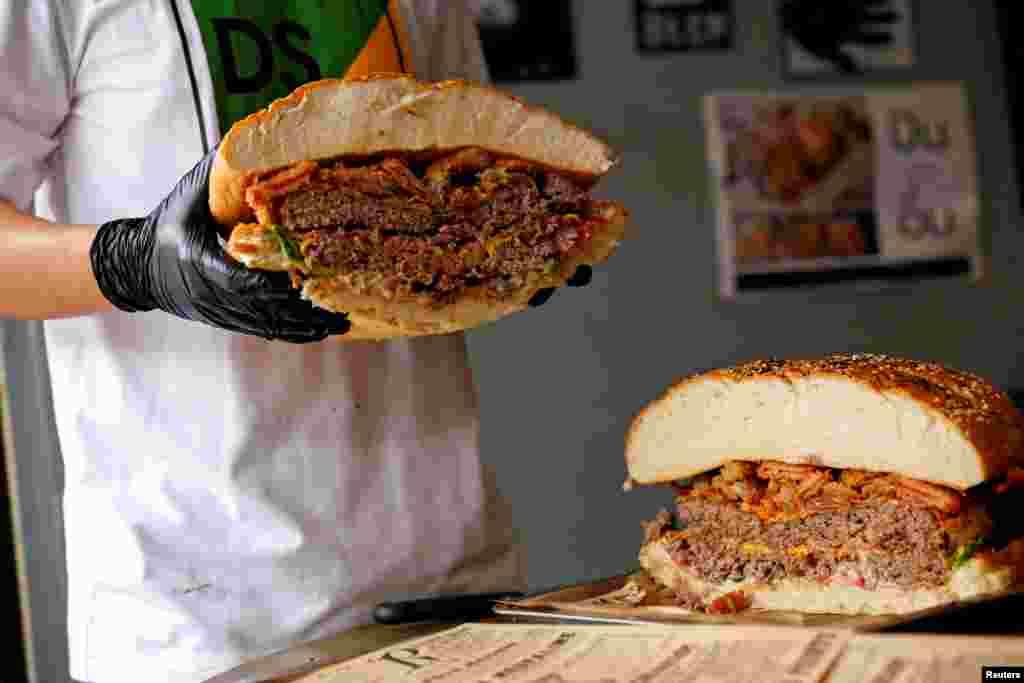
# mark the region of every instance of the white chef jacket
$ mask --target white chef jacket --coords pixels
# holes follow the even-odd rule
[[[334,340],[299,346],[233,334],[157,312],[131,314],[116,312],[45,323],[55,414],[64,467],[71,677],[96,683],[195,681],[298,641],[327,636],[361,621],[378,601],[434,592],[522,588],[522,566],[505,509],[478,457],[478,405],[462,335],[374,344],[344,344]],[[0,196],[61,223],[93,223],[148,213],[219,137],[212,81],[197,20],[188,0],[1,0],[0,5]],[[471,17],[459,1],[399,0],[411,51],[410,70],[422,78],[485,77]]]

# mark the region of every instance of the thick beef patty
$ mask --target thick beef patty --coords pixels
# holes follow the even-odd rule
[[[905,506],[898,501],[878,499],[845,509],[816,513],[801,518],[767,522],[729,502],[717,502],[694,497],[680,500],[677,507],[678,519],[685,532],[671,550],[674,559],[704,579],[715,583],[730,580],[751,580],[768,582],[793,576],[819,579],[848,578],[851,583],[871,589],[880,583],[901,586],[939,586],[947,582],[949,572],[946,561],[949,551],[947,539],[934,515],[926,508]]]
[[[574,178],[518,160],[495,158],[480,149],[468,148],[429,163],[393,156],[356,165],[337,164],[320,166],[304,185],[275,199],[272,216],[285,235],[296,242],[310,272],[355,274],[400,293],[427,293],[443,301],[469,286],[482,284],[496,295],[527,284],[530,274],[553,273],[560,262],[592,236],[591,206],[587,190]]]

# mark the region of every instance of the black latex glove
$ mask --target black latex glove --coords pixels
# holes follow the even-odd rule
[[[572,277],[565,282],[569,287],[580,287],[588,285],[592,278],[592,270],[591,266],[585,264],[578,266]],[[554,293],[556,288],[551,287],[538,290],[529,300],[528,305],[532,307],[539,307],[548,301]]]
[[[292,288],[288,274],[250,270],[237,263],[223,251],[218,232],[219,226],[211,216],[208,205],[208,180],[215,154],[215,149],[181,179],[166,199],[147,217],[115,220],[101,225],[90,249],[92,268],[101,292],[119,309],[131,312],[159,309],[184,319],[200,322],[231,331],[297,343],[320,341],[330,334],[344,334],[350,327],[347,316],[317,309],[299,297],[298,290]]]
[[[783,32],[809,53],[820,59],[829,63],[841,72],[853,74],[860,73],[861,69],[854,59],[843,49],[844,45],[878,46],[890,44],[893,39],[887,28],[893,23],[901,19],[901,14],[890,9],[888,0],[781,0],[779,7],[780,22]]]

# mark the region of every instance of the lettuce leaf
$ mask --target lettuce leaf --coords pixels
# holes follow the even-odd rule
[[[298,243],[291,238],[283,227],[272,223],[269,227],[270,232],[274,236],[280,247],[283,255],[290,260],[297,263],[303,263],[303,260]]]
[[[979,536],[975,540],[961,546],[953,553],[951,560],[951,568],[954,572],[968,562],[971,558],[984,543],[985,541],[983,537]]]

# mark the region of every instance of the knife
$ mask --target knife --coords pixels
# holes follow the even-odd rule
[[[493,593],[445,595],[381,603],[372,611],[376,626],[358,627],[347,633],[345,638],[349,645],[346,652],[341,653],[336,639],[327,639],[304,644],[244,663],[237,667],[208,679],[203,683],[267,683],[309,673],[388,645],[393,642],[431,633],[448,627],[447,622],[470,620],[491,614],[495,600],[524,598],[521,592],[499,592]]]
[[[382,624],[399,624],[423,621],[457,621],[478,618],[492,613],[495,601],[523,598],[525,594],[521,592],[498,592],[492,593],[443,595],[402,601],[387,602],[377,605],[373,612],[373,617],[376,622]]]

